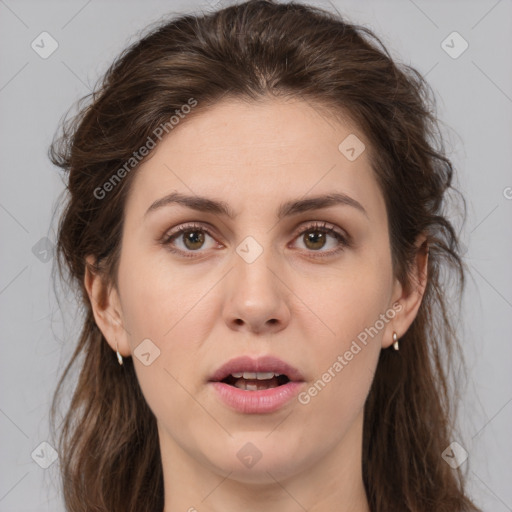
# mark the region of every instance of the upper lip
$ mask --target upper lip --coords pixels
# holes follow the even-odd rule
[[[220,382],[231,374],[241,372],[273,372],[279,374],[286,375],[290,381],[302,381],[304,380],[299,370],[275,356],[266,355],[254,359],[248,356],[237,357],[230,360],[217,369],[209,380]]]

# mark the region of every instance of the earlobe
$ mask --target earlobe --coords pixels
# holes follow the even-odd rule
[[[409,328],[416,317],[422,302],[427,284],[428,276],[428,260],[429,250],[426,236],[423,235],[417,238],[415,261],[410,273],[408,286],[403,286],[397,280],[393,303],[400,303],[400,312],[396,314],[390,332],[386,332],[382,344],[382,348],[387,348],[396,342],[392,334],[395,332],[398,339],[402,337]]]
[[[126,338],[126,332],[123,326],[122,314],[116,290],[107,283],[104,276],[95,269],[95,260],[93,256],[87,256],[86,261],[84,277],[84,285],[88,295],[95,321],[98,327],[114,352],[118,352],[123,355],[130,354],[128,341]]]

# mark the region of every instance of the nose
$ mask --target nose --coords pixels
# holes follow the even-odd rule
[[[291,293],[284,281],[279,275],[278,265],[270,250],[264,250],[256,260],[249,263],[235,253],[235,267],[228,275],[227,290],[227,298],[224,304],[223,316],[230,329],[255,333],[276,333],[285,328],[290,320],[290,309],[287,301]]]

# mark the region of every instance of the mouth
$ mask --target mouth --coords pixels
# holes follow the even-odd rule
[[[246,356],[239,357],[229,361],[219,368],[210,378],[208,382],[220,400],[226,405],[239,413],[248,414],[256,414],[273,413],[291,403],[305,383],[303,376],[296,368],[276,357],[267,355],[256,359]]]
[[[209,379],[210,382],[220,382],[244,390],[251,391],[255,391],[279,387],[291,382],[303,382],[304,380],[300,372],[291,365],[276,357],[267,355],[253,359],[248,356],[238,357],[230,360],[219,368]]]
[[[229,375],[220,381],[236,388],[249,391],[255,391],[275,388],[287,384],[291,380],[285,375],[281,374],[277,374],[273,372],[239,372]]]

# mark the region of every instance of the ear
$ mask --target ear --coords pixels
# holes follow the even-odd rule
[[[416,248],[416,254],[413,266],[410,272],[410,286],[404,287],[396,278],[394,283],[393,295],[394,299],[392,303],[396,312],[393,322],[389,324],[382,342],[382,348],[388,348],[393,342],[393,331],[395,331],[398,339],[402,337],[409,328],[416,316],[422,301],[427,282],[428,256],[428,247],[426,235],[422,234],[417,239],[415,244]]]
[[[131,354],[127,331],[124,326],[121,304],[117,290],[111,283],[107,283],[104,275],[95,270],[95,258],[87,255],[85,268],[84,283],[91,305],[96,323],[114,352],[118,350],[121,355],[127,357]]]

